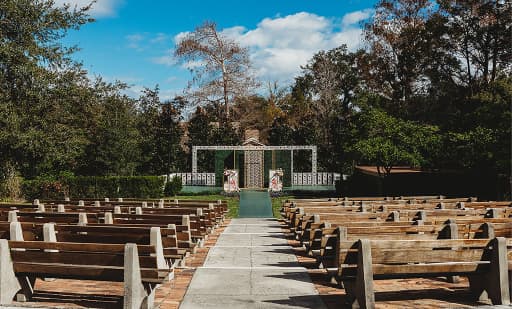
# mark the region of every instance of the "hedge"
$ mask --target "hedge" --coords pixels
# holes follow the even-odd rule
[[[64,197],[77,198],[102,198],[106,197],[113,198],[121,197],[130,198],[158,198],[163,196],[164,178],[156,176],[107,176],[103,177],[99,176],[72,176],[59,179],[44,179],[26,180],[23,182],[22,189],[25,199],[30,200],[37,198],[48,199],[63,199]]]
[[[182,178],[177,176],[174,176],[173,178],[166,182],[164,190],[164,194],[168,197],[175,196],[181,191],[183,187],[182,182]]]

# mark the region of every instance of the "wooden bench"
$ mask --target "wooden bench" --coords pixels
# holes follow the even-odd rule
[[[333,224],[326,222],[312,226],[309,238],[304,238],[301,243],[303,243],[309,255],[315,257],[319,266],[326,267],[331,266],[334,258],[336,242],[340,236],[344,239],[348,240],[352,240],[360,238],[373,239],[455,239],[492,238],[496,236],[507,237],[512,237],[512,223],[491,223],[492,219],[481,218],[479,221],[474,221],[471,223],[459,222],[456,220],[449,220],[441,222],[428,222],[424,224],[420,221],[398,222],[389,222],[375,223],[370,225],[366,222],[356,222]]]
[[[311,244],[310,249],[311,253],[317,260],[318,266],[328,268],[336,265],[336,254],[338,249],[337,245],[340,240],[345,241],[354,241],[358,239],[387,240],[424,240],[447,239],[455,239],[459,236],[457,224],[452,224],[442,225],[416,225],[388,226],[374,227],[370,229],[363,226],[349,227],[341,226],[326,228],[322,230],[320,239],[315,239]]]
[[[37,235],[41,234],[42,228],[42,224],[47,223],[56,223],[60,225],[101,226],[110,226],[149,228],[157,226],[163,229],[170,230],[174,233],[176,240],[177,247],[176,251],[176,255],[180,255],[183,250],[194,254],[196,250],[196,243],[193,242],[189,219],[188,215],[180,217],[179,224],[170,223],[157,225],[152,222],[148,222],[140,218],[135,223],[131,224],[123,219],[122,224],[115,224],[114,220],[111,213],[107,213],[102,214],[98,213],[95,216],[96,220],[91,223],[88,222],[88,217],[86,213],[64,213],[70,216],[62,216],[62,213],[45,213],[42,218],[39,213],[25,213],[20,217],[19,212],[13,211],[9,211],[9,222],[19,222],[20,219],[23,225],[34,225],[31,229],[24,227],[23,232],[26,240],[34,240],[39,239]],[[38,234],[33,233],[37,226],[39,229]],[[6,230],[8,227],[8,222],[5,222]],[[109,219],[105,218],[110,214]],[[61,219],[66,217],[66,221]]]
[[[124,282],[123,308],[153,308],[156,287],[168,280],[170,269],[159,269],[154,246],[144,246],[132,244],[97,244],[19,241],[9,241],[0,239],[0,255],[2,270],[0,274],[0,303],[9,305],[17,294],[19,302],[29,300],[33,292],[36,278],[56,278],[119,282]]]
[[[9,234],[7,239],[16,241],[37,240],[49,242],[68,242],[122,244],[133,243],[140,245],[151,245],[155,246],[160,268],[168,267],[168,265],[176,265],[183,262],[187,250],[176,247],[178,243],[175,237],[176,233],[175,229],[154,227],[134,227],[103,225],[92,226],[70,225],[63,225],[52,223],[36,224],[32,225],[27,223],[11,222],[9,228]],[[32,237],[27,239],[26,236]],[[1,223],[0,227],[4,227]]]
[[[484,296],[484,290],[494,305],[509,304],[510,302],[506,239],[498,237],[491,240],[382,240],[375,241],[366,239],[361,239],[357,241],[340,241],[337,255],[338,267],[338,279],[342,281],[350,303],[353,307],[368,308],[375,308],[375,295],[373,285],[373,280],[404,278],[422,278],[448,276],[468,276],[471,294],[475,301]]]
[[[155,247],[158,264],[158,268],[167,268],[176,266],[184,260],[186,253],[186,249],[178,249],[175,236],[176,234],[175,230],[169,228],[151,227],[136,227],[114,226],[89,226],[67,225],[56,225],[51,223],[47,223],[43,225],[44,241],[87,243],[121,244],[132,243],[139,245],[151,245]]]
[[[304,233],[308,234],[309,227],[312,223],[331,222],[341,223],[342,222],[365,221],[399,221],[403,220],[408,221],[421,221],[425,222],[430,221],[442,222],[450,219],[459,218],[473,219],[484,218],[509,218],[510,212],[502,209],[460,210],[455,210],[439,209],[437,210],[428,211],[422,210],[418,211],[414,210],[410,210],[403,212],[394,211],[390,212],[365,213],[361,212],[333,212],[310,214],[312,213],[301,214],[296,216],[293,224],[289,225],[294,227],[291,230],[297,235],[297,239],[301,239]]]
[[[77,212],[100,213],[110,212],[114,214],[150,215],[154,214],[165,215],[173,215],[182,216],[186,215],[193,216],[197,216],[197,220],[202,221],[202,223],[207,229],[212,230],[217,227],[220,222],[215,211],[211,209],[205,208],[161,208],[139,207],[141,206],[133,207],[103,206],[87,206],[65,205],[62,207],[55,205],[48,205],[44,207],[46,213],[57,212],[64,213],[69,211],[72,212]]]
[[[43,223],[47,223],[51,222],[58,223],[77,224],[96,223],[100,223],[100,217],[98,213],[73,212],[63,213],[36,212],[32,211],[15,211],[11,210],[7,212],[0,211],[0,221],[16,221],[20,222]]]
[[[113,214],[113,224],[122,224],[135,225],[140,224],[158,226],[166,226],[169,224],[177,224],[188,225],[190,228],[192,238],[196,240],[203,240],[207,238],[207,231],[206,227],[203,222],[201,222],[197,216],[164,215],[148,214],[149,215],[123,214]]]
[[[224,200],[210,201],[212,200],[172,200],[166,201],[163,199],[143,199],[145,200],[137,199],[124,199],[120,201],[117,199],[111,199],[106,198],[102,201],[95,199],[87,199],[62,200],[34,200],[33,204],[36,205],[40,203],[51,204],[58,205],[56,204],[75,205],[83,204],[83,206],[107,206],[135,207],[139,206],[144,207],[162,208],[175,207],[195,207],[208,208],[212,205],[215,209],[219,209],[221,213],[227,213],[228,209],[227,202]]]
[[[120,206],[116,204],[106,203],[100,205],[98,201],[98,205],[92,205],[83,203],[83,205],[69,204],[38,204],[37,206],[33,205],[32,208],[27,208],[26,205],[19,205],[13,204],[4,206],[9,206],[8,210],[16,209],[18,206],[26,212],[57,212],[61,213],[70,212],[83,212],[94,213],[111,212],[115,214],[154,214],[177,215],[189,215],[198,216],[200,220],[204,221],[204,225],[209,229],[212,230],[217,227],[224,217],[221,209],[213,204],[198,206],[190,205],[186,207],[179,207],[175,206],[163,208],[158,208],[146,206],[142,206],[139,204],[133,204]],[[0,211],[2,211],[2,207],[0,207]]]

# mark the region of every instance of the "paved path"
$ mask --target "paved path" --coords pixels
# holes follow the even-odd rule
[[[273,217],[271,201],[268,191],[262,191],[242,190],[240,193],[240,201],[239,218],[269,218]]]
[[[271,219],[242,218],[232,219],[230,224],[220,236],[215,246],[210,251],[203,267],[197,269],[180,308],[182,309],[201,308],[314,308],[321,309],[325,308],[305,269],[300,267],[294,254],[283,234],[277,220]]]

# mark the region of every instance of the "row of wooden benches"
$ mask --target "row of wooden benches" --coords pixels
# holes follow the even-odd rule
[[[351,205],[322,200],[314,200],[309,203],[305,200],[283,202],[282,214],[294,234],[306,248],[309,254],[316,257],[319,267],[335,268],[335,280],[342,282],[348,296],[355,304],[365,308],[374,308],[373,279],[412,277],[448,276],[454,280],[458,274],[470,277],[470,288],[474,295],[480,297],[485,290],[494,304],[508,304],[510,300],[506,238],[512,234],[512,222],[509,209],[510,203],[479,203],[493,208],[476,207],[471,209],[469,207],[449,209],[444,207],[414,208],[415,203],[396,199],[394,204],[384,200],[370,201],[362,200],[351,200]],[[462,198],[442,202],[455,204],[461,202],[472,204],[478,202],[466,202],[471,199]],[[377,206],[396,205],[398,210],[384,211]],[[360,206],[371,206],[372,212],[363,212]],[[490,259],[497,254],[501,254],[501,259]],[[466,239],[471,237],[484,239],[470,239]],[[433,204],[429,202],[420,205]],[[512,248],[509,252],[512,258]]]
[[[486,210],[485,209],[471,210],[467,209],[453,211],[440,209],[435,211],[415,210],[409,209],[405,212],[394,211],[387,213],[366,213],[349,210],[345,207],[315,206],[310,207],[288,208],[287,212],[283,214],[288,220],[290,229],[295,232],[297,239],[309,249],[311,253],[321,254],[319,259],[323,258],[325,254],[329,256],[329,248],[325,248],[335,235],[334,231],[336,227],[340,226],[351,229],[349,235],[370,235],[367,228],[371,225],[374,230],[377,226],[382,229],[379,235],[389,235],[396,238],[397,233],[408,235],[421,235],[421,237],[433,237],[446,238],[448,234],[444,232],[438,235],[441,230],[447,230],[443,225],[452,218],[456,218],[459,224],[458,232],[452,230],[451,235],[468,238],[477,231],[486,218],[502,218],[500,219],[493,219],[494,223],[508,222],[509,210],[505,207]]]
[[[124,212],[128,211],[133,213],[139,208],[145,209],[147,211],[157,212],[161,209],[198,209],[202,212],[212,212],[212,219],[214,217],[218,220],[223,220],[224,214],[228,212],[227,202],[219,200],[217,201],[175,200],[172,202],[166,202],[162,199],[156,204],[150,201],[130,201],[114,202],[86,201],[81,200],[77,201],[44,201],[44,205],[38,200],[34,201],[33,206],[44,207],[52,209],[66,209],[81,210],[90,209],[86,206],[95,206],[92,209],[102,209],[105,211]],[[30,207],[30,205],[25,205],[25,207]]]
[[[379,206],[379,210],[374,207],[373,211],[367,211],[359,206],[346,206],[326,205],[320,206],[315,203],[299,205],[295,203],[282,206],[282,215],[290,224],[292,229],[299,231],[304,222],[303,218],[315,214],[333,217],[337,215],[342,217],[346,214],[351,213],[351,219],[356,219],[390,221],[404,221],[421,220],[426,221],[427,219],[438,220],[447,219],[453,217],[483,216],[492,218],[509,216],[512,208],[509,203],[486,203],[484,207],[469,207],[454,209],[432,207],[428,209],[424,207],[415,208],[413,204],[403,208],[393,208],[395,210],[381,209],[388,206]],[[375,206],[371,204],[368,206]]]
[[[33,201],[34,206],[41,203],[48,204],[63,204],[83,206],[98,206],[107,205],[130,206],[137,206],[158,208],[177,206],[186,206],[201,207],[208,206],[210,203],[220,207],[225,211],[227,211],[227,202],[224,200],[218,200],[214,201],[210,200],[201,200],[193,199],[183,200],[175,199],[171,200],[159,199],[148,199],[144,200],[124,199],[111,200],[106,197],[103,201],[96,199],[83,199],[75,200],[69,199],[63,200],[41,200],[37,199]]]
[[[205,206],[195,206],[189,205],[182,207],[152,208],[146,207],[112,206],[102,206],[98,207],[57,204],[59,205],[51,204],[26,205],[16,204],[0,204],[0,220],[7,221],[10,212],[16,211],[16,215],[20,221],[50,222],[73,223],[82,223],[86,222],[93,223],[140,224],[142,219],[148,223],[157,224],[166,223],[170,221],[174,224],[182,224],[183,220],[189,222],[193,231],[193,237],[200,238],[205,235],[207,231],[215,227],[223,220],[225,211],[216,205],[212,204]]]
[[[65,278],[120,282],[124,282],[124,296],[123,300],[125,308],[152,308],[156,287],[172,278],[174,267],[196,248],[222,220],[224,212],[220,203],[213,206],[209,203],[190,204],[186,207],[171,207],[167,205],[161,208],[144,207],[142,214],[120,213],[112,213],[114,207],[119,207],[127,211],[131,206],[127,204],[120,205],[82,206],[70,201],[61,201],[40,203],[36,202],[31,205],[23,204],[0,204],[0,211],[0,243],[0,303],[9,304],[15,296],[21,301],[29,299],[33,292],[36,278]],[[53,204],[65,212],[47,212],[54,209]],[[147,214],[143,212],[151,209],[158,211]],[[132,201],[133,205],[141,205],[141,201]],[[81,213],[76,207],[86,207]],[[217,209],[221,209],[219,217]]]
[[[383,213],[336,212],[330,212],[326,210],[310,209],[300,209],[293,215],[289,221],[290,228],[295,234],[297,239],[307,236],[311,226],[325,223],[336,224],[353,224],[353,222],[362,222],[369,223],[373,226],[384,223],[388,225],[427,225],[431,224],[436,225],[443,224],[451,219],[455,219],[462,223],[477,223],[484,219],[496,219],[495,222],[503,221],[506,222],[510,216],[510,211],[501,209],[493,209],[481,211],[457,211],[459,212],[434,211],[430,212],[422,210],[416,211],[410,211],[406,213],[394,211]]]

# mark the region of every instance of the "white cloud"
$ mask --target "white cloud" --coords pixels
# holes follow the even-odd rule
[[[174,49],[168,49],[162,52],[162,56],[157,57],[153,57],[149,59],[151,63],[168,66],[173,66],[177,65],[177,62],[173,55],[174,51]]]
[[[188,70],[192,70],[199,67],[204,65],[204,62],[199,60],[195,61],[190,61],[182,64],[181,67]]]
[[[177,64],[176,60],[172,54],[172,52],[168,52],[168,53],[169,54],[158,57],[154,57],[150,59],[152,63],[157,64],[168,66],[173,66]]]
[[[344,16],[342,20],[342,25],[343,27],[347,27],[356,25],[356,27],[358,23],[367,19],[373,14],[374,10],[372,9],[364,9],[366,10],[362,10],[349,13]]]
[[[127,35],[126,38],[128,42],[128,47],[132,49],[135,49],[140,50],[141,48],[141,43],[145,38],[145,36],[141,34],[133,34],[131,35]]]
[[[145,88],[144,86],[140,85],[132,85],[130,86],[129,86],[125,89],[122,90],[122,93],[129,97],[134,98],[139,98]]]
[[[278,81],[284,83],[288,83],[300,73],[301,69],[315,53],[321,50],[328,50],[344,44],[352,51],[362,48],[362,30],[359,23],[374,14],[372,8],[359,11],[351,12],[339,18],[329,18],[306,12],[302,12],[291,15],[263,19],[254,29],[248,29],[242,26],[236,26],[220,31],[223,35],[236,41],[249,49],[252,62],[257,75],[263,81]],[[167,55],[152,59],[154,63],[169,65],[177,65],[170,51]],[[174,36],[174,42],[176,43],[183,39],[189,32],[181,32]],[[193,63],[180,66],[186,69],[194,67],[201,63]]]
[[[370,9],[352,12],[345,15],[341,20],[331,19],[311,13],[303,12],[288,16],[263,19],[255,29],[246,29],[240,26],[224,29],[223,34],[238,41],[244,46],[249,47],[253,64],[258,76],[263,79],[287,82],[300,73],[300,67],[306,64],[309,59],[318,51],[331,49],[344,44],[352,51],[362,47],[362,31],[357,23],[369,17],[374,12]],[[174,38],[178,39],[184,34],[180,34]]]
[[[188,32],[181,32],[177,34],[174,38],[174,42],[177,43],[186,37],[190,32],[186,31]]]
[[[127,43],[127,47],[139,51],[144,51],[150,49],[154,49],[157,47],[167,46],[170,41],[172,41],[172,36],[165,33],[159,33],[153,34],[146,32],[141,33],[135,33],[125,36]]]
[[[121,92],[124,94],[128,96],[129,97],[137,99],[138,98],[143,94],[144,89],[146,89],[146,87],[142,85],[138,84],[133,84],[135,85],[130,85],[125,89]],[[169,100],[171,100],[177,96],[181,94],[182,90],[180,90],[172,88],[160,88],[159,95],[161,101],[163,102]]]
[[[150,43],[154,43],[153,44],[165,42],[171,39],[171,36],[168,35],[164,33],[157,33],[156,36],[151,39],[150,38]]]
[[[168,77],[165,81],[167,83],[172,83],[176,81],[177,79],[178,81],[178,77],[176,76],[172,76]]]
[[[328,45],[336,47],[342,44],[346,44],[348,49],[353,51],[357,49],[363,47],[361,46],[362,40],[362,29],[358,28],[349,28],[337,33],[333,34]]]
[[[116,16],[117,11],[118,7],[122,4],[123,0],[97,0],[92,6],[88,13],[95,18],[107,17],[111,17]],[[69,4],[71,8],[82,8],[88,6],[93,0],[55,0],[55,5],[59,6],[63,6],[65,4]]]

